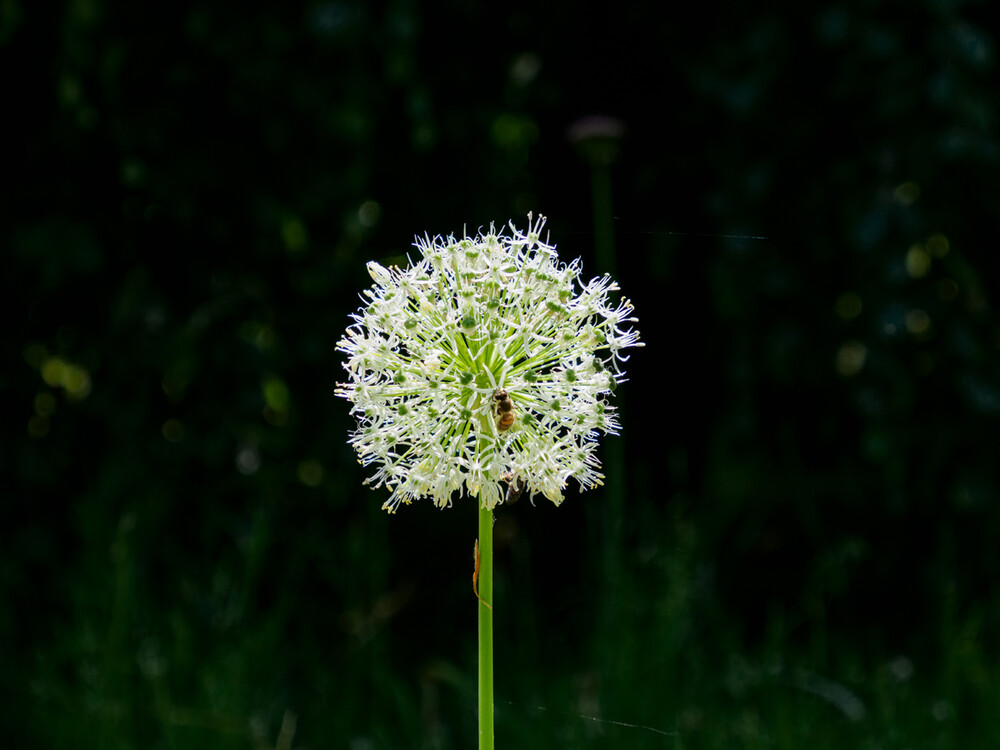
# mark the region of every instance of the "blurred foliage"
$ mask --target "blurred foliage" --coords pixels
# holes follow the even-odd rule
[[[1,726],[10,745],[118,748],[464,747],[475,734],[475,601],[469,588],[475,512],[468,502],[442,513],[419,505],[388,518],[347,448],[348,408],[331,394],[341,366],[334,347],[367,280],[364,261],[401,262],[415,233],[451,233],[542,211],[561,250],[596,274],[611,262],[638,310],[646,348],[635,355],[623,393],[625,432],[605,446],[625,512],[596,490],[556,508],[520,504],[498,516],[498,741],[525,747],[956,747],[999,743],[1000,514],[995,433],[1000,415],[1000,256],[995,252],[1000,204],[997,19],[989,2],[710,3],[695,22],[674,9],[635,5],[587,15],[566,2],[504,9],[465,3],[315,1],[255,9],[223,1],[155,7],[80,0],[45,6],[0,0],[0,76],[8,93],[4,199],[0,205],[4,292],[12,315],[0,375],[0,465],[10,487],[0,508]],[[580,149],[566,137],[573,123],[597,113],[625,124],[618,148]]]

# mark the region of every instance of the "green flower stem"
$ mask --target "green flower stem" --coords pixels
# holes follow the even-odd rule
[[[493,654],[493,626],[492,617],[493,581],[492,577],[493,557],[493,512],[480,504],[479,515],[478,548],[479,552],[478,569],[478,591],[480,599],[478,606],[479,680],[478,694],[479,702],[479,750],[493,750],[494,744]]]

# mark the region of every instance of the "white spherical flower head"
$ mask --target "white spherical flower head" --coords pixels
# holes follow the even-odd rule
[[[617,433],[616,413],[606,400],[622,377],[623,350],[640,345],[631,301],[611,297],[620,288],[607,276],[584,283],[579,280],[580,262],[560,263],[553,247],[540,238],[545,219],[529,216],[527,232],[510,225],[510,233],[490,231],[473,238],[417,239],[421,257],[405,269],[367,264],[374,283],[337,348],[346,354],[349,382],[338,385],[337,394],[348,399],[360,424],[350,439],[363,464],[378,468],[366,483],[392,490],[383,507],[391,512],[419,497],[428,496],[440,507],[449,506],[456,491],[479,497],[483,508],[491,509],[504,500],[505,486],[542,494],[558,505],[570,476],[586,489],[603,483],[595,450],[598,433]]]

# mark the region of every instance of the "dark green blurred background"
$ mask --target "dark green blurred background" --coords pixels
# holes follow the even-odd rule
[[[621,395],[624,435],[603,441],[609,486],[550,505],[521,503],[497,514],[497,746],[627,748],[936,748],[1000,746],[1000,442],[1000,253],[999,36],[991,3],[938,0],[887,2],[636,4],[585,12],[578,3],[366,2],[144,4],[77,0],[49,5],[0,0],[0,69],[6,106],[0,220],[7,327],[0,375],[2,498],[0,509],[0,744],[6,747],[144,748],[466,748],[475,746],[475,600],[470,585],[476,518],[471,500],[443,512],[421,503],[388,517],[346,444],[349,405],[332,395],[342,372],[335,346],[368,280],[365,261],[400,262],[415,234],[459,233],[541,211],[564,258],[582,256],[588,275],[613,270],[636,305],[646,349],[635,351]],[[590,119],[590,140],[571,141],[571,126],[595,115],[618,118],[624,135],[604,140]]]

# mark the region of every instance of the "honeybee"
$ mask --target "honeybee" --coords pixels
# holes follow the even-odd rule
[[[526,487],[525,482],[521,479],[515,479],[507,474],[508,487],[504,499],[504,504],[509,505],[515,503],[523,493]]]
[[[504,432],[510,429],[515,419],[513,403],[507,391],[502,388],[498,388],[493,395],[493,412],[497,428],[500,432]]]

